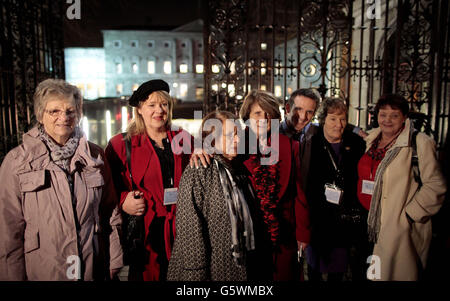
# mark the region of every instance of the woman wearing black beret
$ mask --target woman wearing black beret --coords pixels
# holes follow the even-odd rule
[[[182,130],[171,131],[171,124],[173,101],[169,94],[169,86],[164,80],[157,79],[144,82],[133,94],[129,100],[129,104],[134,107],[134,117],[128,128],[126,133],[116,135],[109,142],[105,151],[108,160],[111,166],[115,187],[120,199],[120,205],[124,219],[123,236],[124,251],[130,267],[129,274],[129,280],[160,281],[166,279],[168,265],[175,233],[175,204],[180,177],[189,160],[192,138],[188,133]],[[138,237],[133,236],[130,229],[132,224],[136,227],[142,227],[142,235]],[[180,146],[186,151],[181,151]]]

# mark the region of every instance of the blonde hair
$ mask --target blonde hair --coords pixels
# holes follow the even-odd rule
[[[81,119],[83,100],[80,90],[76,86],[72,85],[61,79],[46,79],[38,84],[35,92],[33,97],[34,105],[34,113],[38,122],[42,122],[43,114],[46,107],[48,101],[52,98],[56,100],[66,99],[75,102],[77,123]]]
[[[245,122],[249,119],[251,108],[254,103],[258,103],[260,107],[264,110],[268,116],[268,119],[276,119],[281,120],[281,114],[279,109],[280,103],[278,99],[271,93],[265,91],[259,90],[252,90],[245,98],[240,110],[239,114],[242,120]]]
[[[138,106],[133,108],[134,112],[134,117],[129,124],[126,131],[127,132],[126,137],[127,139],[131,139],[132,136],[142,134],[146,132],[146,128],[144,120],[141,114],[139,114],[138,109],[142,107],[142,105],[152,96],[150,95],[155,95],[159,101],[168,101],[168,118],[165,125],[166,129],[170,128],[172,119],[172,113],[174,102],[172,97],[165,91],[160,90],[152,93],[144,100],[139,102]]]

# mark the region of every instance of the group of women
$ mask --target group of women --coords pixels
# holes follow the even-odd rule
[[[301,266],[298,262],[298,251],[306,253],[309,279],[320,280],[326,274],[329,280],[342,280],[349,266],[354,279],[366,279],[366,256],[377,255],[381,261],[380,280],[417,280],[425,264],[431,235],[431,216],[439,210],[445,191],[445,183],[439,169],[433,140],[423,134],[413,135],[413,126],[407,117],[409,104],[403,98],[393,95],[381,98],[377,105],[378,126],[364,139],[346,130],[348,108],[341,99],[323,99],[319,117],[320,125],[318,133],[312,137],[312,155],[307,179],[302,180],[298,142],[278,133],[271,120],[281,121],[280,104],[272,94],[262,91],[252,91],[246,97],[240,111],[240,117],[247,125],[243,131],[236,115],[223,111],[212,112],[203,118],[200,137],[205,145],[209,143],[210,164],[200,168],[189,167],[195,139],[184,131],[171,129],[173,103],[167,83],[162,80],[151,80],[141,85],[128,100],[134,108],[134,117],[126,132],[112,137],[104,151],[87,140],[78,126],[82,111],[82,98],[77,88],[61,80],[50,79],[38,84],[34,98],[37,125],[24,135],[22,144],[8,153],[0,168],[0,280],[70,280],[115,279],[122,265],[129,264],[129,280],[293,280],[301,278]],[[413,153],[417,153],[420,184],[414,178]]]

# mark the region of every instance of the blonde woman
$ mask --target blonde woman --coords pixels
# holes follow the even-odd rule
[[[112,169],[114,182],[120,201],[120,205],[124,218],[124,222],[134,220],[133,216],[142,218],[143,222],[141,226],[143,234],[140,240],[132,239],[139,244],[131,246],[125,244],[124,249],[130,264],[129,280],[160,281],[165,279],[175,233],[175,210],[176,192],[182,172],[189,159],[189,152],[183,153],[172,147],[174,137],[178,135],[185,135],[187,139],[183,140],[191,142],[189,134],[183,131],[170,131],[173,105],[173,101],[169,94],[169,86],[164,80],[156,79],[143,83],[133,94],[129,100],[129,104],[134,107],[134,119],[130,124],[126,133],[116,135],[110,140],[105,152]],[[127,159],[127,140],[129,144],[129,163]],[[131,248],[138,253],[130,254]],[[125,237],[131,233],[123,233]],[[125,232],[130,227],[124,227]]]

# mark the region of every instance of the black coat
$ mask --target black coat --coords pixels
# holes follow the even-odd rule
[[[323,133],[323,126],[319,130],[312,138],[311,143],[311,158],[308,176],[306,180],[306,195],[310,208],[311,236],[311,246],[322,255],[327,255],[332,248],[341,247],[348,247],[357,240],[364,239],[367,222],[367,216],[364,209],[359,203],[357,195],[357,186],[358,178],[357,165],[359,160],[365,152],[365,143],[362,138],[347,129],[344,131],[340,154],[341,152],[341,161],[337,163],[337,158],[331,146],[326,140]],[[343,199],[340,205],[333,204],[328,202],[325,197],[325,190],[324,185],[327,183],[333,183],[333,179],[344,190]],[[360,210],[363,214],[361,223],[356,226],[348,222],[343,221],[341,216],[354,210]],[[332,155],[334,156],[342,175],[343,180],[338,180],[336,171],[325,146],[328,146]]]

